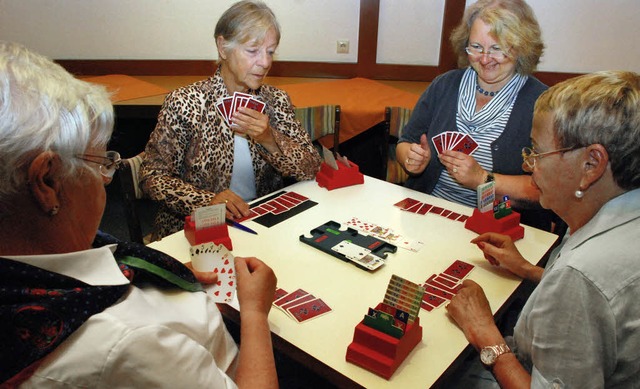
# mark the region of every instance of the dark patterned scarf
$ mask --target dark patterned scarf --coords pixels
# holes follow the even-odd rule
[[[92,316],[115,304],[128,290],[131,285],[103,286],[92,286],[76,279],[5,258],[0,259],[0,388],[15,387],[29,378],[37,368],[44,357],[54,350],[87,320]],[[95,248],[114,243],[118,244],[114,255],[123,274],[135,285],[147,283],[166,288],[179,288],[193,292],[202,290],[202,286],[197,282],[192,272],[181,263],[170,256],[137,243],[122,242],[109,235],[99,232],[93,243]]]

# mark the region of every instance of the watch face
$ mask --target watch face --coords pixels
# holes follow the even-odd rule
[[[486,347],[488,348],[483,348],[480,353],[480,358],[482,363],[486,365],[490,366],[494,364],[497,356],[496,357],[496,352],[491,348]]]

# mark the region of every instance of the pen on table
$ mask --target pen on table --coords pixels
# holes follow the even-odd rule
[[[226,223],[234,227],[244,231],[247,232],[257,235],[257,232],[248,227],[245,226],[231,219],[227,218],[225,219]]]

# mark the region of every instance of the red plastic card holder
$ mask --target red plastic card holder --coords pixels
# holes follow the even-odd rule
[[[348,168],[342,161],[336,160],[338,170],[334,169],[329,165],[324,162],[321,164],[321,168],[316,177],[316,181],[320,187],[324,187],[328,190],[365,183],[363,174],[359,172],[359,166],[352,162],[349,162],[350,166]]]
[[[191,246],[194,246],[202,243],[213,242],[216,244],[223,244],[228,250],[232,250],[232,242],[229,236],[228,227],[226,223],[219,225],[196,230],[195,225],[195,221],[191,221],[191,216],[187,216],[185,219],[184,231],[185,235]]]
[[[400,338],[396,338],[390,335],[368,326],[361,322],[356,326],[352,343],[347,347],[346,360],[372,372],[388,380],[415,347],[422,339],[422,328],[419,324],[419,318],[418,316],[412,324],[407,325],[404,335]]]
[[[465,223],[465,228],[480,234],[488,232],[495,232],[507,235],[511,237],[514,242],[524,237],[524,228],[520,224],[520,214],[514,211],[507,216],[497,219],[494,216],[494,211],[480,212],[476,207],[471,217],[468,218]]]

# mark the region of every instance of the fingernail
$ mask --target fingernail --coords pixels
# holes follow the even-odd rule
[[[485,248],[485,244],[484,242],[481,242],[477,243],[477,245],[480,249],[484,249]]]

